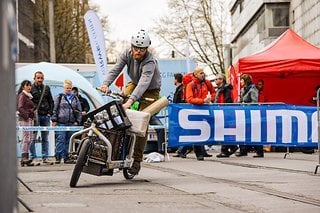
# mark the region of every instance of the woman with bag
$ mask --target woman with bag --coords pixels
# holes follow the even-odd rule
[[[80,103],[78,99],[72,92],[72,82],[69,80],[64,80],[64,93],[61,93],[54,98],[54,106],[52,118],[51,117],[52,122],[52,126],[77,126],[80,124],[82,117],[81,113],[82,111]],[[56,141],[55,154],[56,161],[54,163],[59,164],[63,158],[64,159],[64,163],[68,164],[69,163],[74,163],[74,160],[68,158],[68,154],[69,142],[71,135],[75,132],[71,131],[56,131],[55,137]]]
[[[31,81],[27,80],[22,81],[22,82],[18,92],[18,96],[17,100],[18,104],[19,122],[19,126],[33,126],[34,110],[34,105],[32,101],[33,96],[32,96],[30,92],[31,90]],[[29,145],[30,147],[33,132],[31,131],[23,131],[23,138],[21,156],[21,166],[32,166],[36,165],[32,162],[32,159],[29,159]]]

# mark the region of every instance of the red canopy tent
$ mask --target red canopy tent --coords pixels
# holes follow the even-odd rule
[[[234,87],[234,97],[238,97],[239,85],[239,76],[242,74],[250,74],[253,78],[254,83],[261,79],[264,80],[264,93],[267,102],[281,102],[298,105],[316,105],[312,100],[316,93],[316,88],[320,83],[320,48],[314,46],[303,39],[290,29],[288,29],[276,40],[262,50],[252,55],[246,57],[240,58],[236,64],[230,68],[230,82]]]

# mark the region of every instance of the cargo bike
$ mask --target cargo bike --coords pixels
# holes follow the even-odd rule
[[[136,139],[136,136],[143,136],[146,132],[150,118],[150,113],[137,111],[128,109],[125,111],[122,107],[123,98],[118,94],[111,96],[113,97],[120,98],[111,101],[103,106],[87,114],[84,129],[73,134],[70,139],[69,148],[69,152],[76,161],[70,181],[70,187],[76,187],[79,179],[82,172],[98,176],[109,175],[107,176],[112,176],[115,170],[122,170],[124,178],[129,179],[134,178],[134,175],[129,173],[129,169],[133,161],[132,156]],[[76,150],[76,144],[78,145]]]

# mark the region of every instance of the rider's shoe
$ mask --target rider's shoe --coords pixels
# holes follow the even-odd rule
[[[141,168],[141,162],[137,161],[133,161],[133,163],[131,167],[131,168],[128,169],[128,172],[133,175],[138,175],[139,172]]]

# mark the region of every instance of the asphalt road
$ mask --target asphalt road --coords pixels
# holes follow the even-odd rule
[[[264,158],[252,158],[253,153],[249,153],[249,156],[240,158],[233,156],[229,158],[219,159],[215,157],[207,158],[203,161],[197,161],[191,152],[186,159],[169,157],[165,162],[157,163],[143,163],[143,167],[139,175],[132,180],[127,180],[123,177],[122,172],[118,172],[111,176],[95,176],[82,173],[76,188],[70,188],[69,183],[72,171],[74,165],[60,165],[29,167],[19,167],[18,177],[29,187],[31,191],[20,182],[18,182],[18,196],[26,206],[19,203],[19,212],[28,212],[27,207],[36,212],[115,212],[138,213],[177,212],[191,213],[212,212],[297,212],[320,213],[320,172],[313,174],[318,163],[318,153],[310,155],[299,153],[292,153],[284,159],[284,153],[266,153]],[[215,155],[217,151],[209,151]]]

